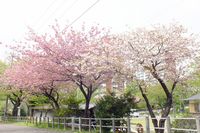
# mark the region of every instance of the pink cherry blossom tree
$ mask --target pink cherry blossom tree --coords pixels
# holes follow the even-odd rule
[[[1,76],[1,83],[3,86],[4,91],[6,91],[7,95],[6,105],[5,109],[6,107],[5,112],[6,110],[5,115],[7,115],[7,108],[8,100],[10,100],[13,105],[12,114],[13,116],[17,116],[18,112],[18,108],[19,108],[21,104],[24,100],[26,98],[26,94],[22,88],[18,88],[13,86],[10,84],[9,84],[5,81],[5,77],[3,76]]]
[[[162,118],[166,118],[169,114],[172,107],[173,101],[173,94],[176,86],[187,78],[188,78],[192,71],[191,64],[193,64],[197,56],[197,52],[199,48],[199,44],[196,39],[192,34],[188,34],[186,29],[182,26],[177,24],[172,24],[168,26],[162,25],[157,25],[150,28],[142,28],[135,31],[129,32],[120,37],[122,38],[117,40],[124,44],[120,46],[121,56],[124,56],[126,59],[124,63],[130,63],[127,66],[128,70],[132,70],[134,79],[136,80],[141,93],[146,103],[146,106],[152,119],[154,127],[157,127],[161,129],[155,129],[155,133],[162,133],[164,132],[163,128],[165,124],[165,119],[157,119],[152,106],[149,100],[148,93],[148,86],[158,83],[161,87],[166,97],[165,106],[162,108],[161,115]],[[146,78],[139,76],[138,73],[145,75]]]
[[[20,61],[12,66],[11,68],[7,69],[4,75],[4,83],[13,86],[17,88],[21,88],[21,90],[25,91],[31,94],[42,94],[48,98],[52,104],[52,106],[54,109],[58,109],[60,108],[59,103],[59,95],[58,91],[57,82],[56,81],[60,79],[61,76],[56,74],[56,73],[53,74],[45,70],[44,69],[42,65],[48,65],[48,67],[53,67],[52,64],[47,64],[47,62],[39,58],[38,58],[34,60],[27,60]]]
[[[25,80],[17,81],[17,84],[22,85],[35,85],[39,84],[40,88],[43,84],[50,81],[54,81],[59,82],[59,81],[72,82],[77,85],[85,97],[86,103],[84,116],[87,117],[89,116],[88,111],[91,98],[95,90],[99,88],[101,84],[105,82],[114,72],[110,64],[111,64],[114,56],[111,56],[112,53],[109,41],[108,32],[103,28],[99,28],[99,26],[94,26],[87,28],[83,25],[80,31],[71,27],[64,28],[65,32],[60,29],[59,25],[52,26],[53,31],[55,31],[51,34],[40,35],[30,30],[28,41],[22,44],[28,44],[22,50],[17,47],[21,60],[29,60],[28,67],[29,70],[25,75],[33,75],[28,81]],[[36,70],[39,65],[40,70],[39,72]],[[42,90],[46,89],[42,86]],[[34,66],[33,70],[30,69]],[[21,72],[22,77],[24,76]]]
[[[21,88],[17,88],[9,84],[8,83],[6,79],[7,77],[6,78],[5,73],[9,68],[8,64],[5,70],[4,70],[0,76],[1,89],[3,89],[3,91],[6,91],[7,98],[6,99],[6,103],[4,115],[5,117],[7,114],[8,100],[10,100],[13,105],[12,114],[13,116],[17,116],[18,112],[18,108],[19,108],[22,102],[26,97],[25,93],[24,92]]]

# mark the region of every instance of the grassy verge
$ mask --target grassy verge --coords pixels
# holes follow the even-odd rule
[[[58,124],[54,124],[54,128],[53,129],[51,123],[50,123],[48,128],[48,124],[46,123],[37,124],[37,125],[34,123],[35,124],[31,123],[22,122],[12,121],[8,121],[6,122],[0,121],[0,123],[7,124],[12,124],[20,126],[25,126],[37,128],[46,129],[52,131],[61,132],[65,132],[67,131],[72,132],[70,127],[66,127],[65,130],[63,125],[59,125],[61,126],[59,128]],[[73,133],[89,133],[89,131],[85,130],[84,129],[80,132],[76,129]],[[98,133],[98,131],[91,131],[91,133]]]

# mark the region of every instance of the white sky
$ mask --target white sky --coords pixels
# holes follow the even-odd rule
[[[72,25],[74,26],[82,24],[84,22],[87,24],[92,24],[97,23],[103,26],[107,27],[111,27],[114,32],[118,32],[126,30],[129,27],[142,27],[157,23],[166,24],[173,22],[178,22],[186,27],[191,31],[195,33],[200,33],[200,0],[100,0],[95,6],[75,23]],[[27,26],[31,27],[35,30],[39,32],[44,32],[48,29],[48,25],[55,23],[56,18],[60,24],[64,24],[71,23],[75,19],[85,10],[97,0],[0,0],[0,41],[4,44],[10,44],[23,39],[27,30]],[[0,59],[5,60],[9,54],[9,51],[0,44]]]

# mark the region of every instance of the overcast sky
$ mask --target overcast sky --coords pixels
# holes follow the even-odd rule
[[[77,21],[72,25],[74,26],[82,24],[84,22],[87,24],[92,24],[97,23],[103,26],[112,28],[113,32],[119,32],[127,30],[128,27],[142,27],[160,23],[163,24],[167,24],[173,22],[178,22],[182,24],[192,32],[196,33],[200,33],[200,0],[99,0],[99,2]],[[27,26],[32,27],[35,31],[39,32],[43,32],[47,31],[49,25],[53,24],[56,18],[60,24],[67,24],[72,22],[79,16],[89,7],[97,0],[0,0],[0,41],[4,44],[10,44],[23,39],[27,30]],[[4,45],[0,45],[0,59],[5,60],[9,54],[9,51],[2,46]]]

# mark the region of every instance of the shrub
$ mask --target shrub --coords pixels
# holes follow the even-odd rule
[[[127,93],[118,97],[114,94],[104,96],[103,98],[98,101],[96,105],[95,112],[96,117],[101,118],[121,118],[130,116],[131,110],[135,105],[134,101],[134,97],[130,94],[132,93]],[[106,120],[102,121],[102,124],[106,126],[110,126],[112,125],[112,121],[111,120],[105,121]],[[115,124],[117,126],[119,126],[125,124],[125,121],[116,121]],[[111,129],[109,128],[103,128],[104,131],[107,132]]]
[[[62,108],[54,111],[54,116],[62,117],[63,116],[69,116],[67,117],[76,116],[80,116],[81,114],[80,110],[79,109],[79,105],[82,101],[79,99],[77,99],[76,95],[77,94],[72,92],[71,94],[67,95],[66,96],[61,98],[61,104],[64,105],[60,107]]]
[[[172,126],[173,128],[188,129],[194,129],[195,131],[196,127],[196,120],[194,119],[177,119],[172,122]],[[185,131],[181,130],[183,131],[179,130],[181,131],[174,130],[174,132],[172,133],[194,133],[191,131]]]

